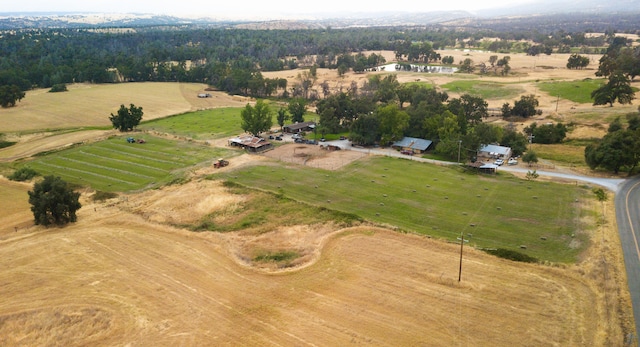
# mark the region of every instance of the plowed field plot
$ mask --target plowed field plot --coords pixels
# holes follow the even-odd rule
[[[168,182],[184,173],[189,168],[201,162],[207,163],[220,157],[229,155],[231,151],[221,148],[215,148],[190,142],[174,141],[141,134],[146,143],[127,143],[124,137],[117,137],[96,143],[62,151],[45,156],[20,164],[29,166],[43,175],[53,174],[74,183],[104,191],[131,191]]]

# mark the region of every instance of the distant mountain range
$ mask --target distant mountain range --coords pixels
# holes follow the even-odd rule
[[[0,13],[0,29],[47,28],[127,27],[158,26],[206,26],[235,27],[259,29],[300,29],[386,26],[419,26],[432,25],[491,28],[506,24],[531,28],[532,23],[543,23],[548,30],[554,27],[561,29],[568,25],[576,26],[580,23],[587,23],[592,27],[614,28],[618,30],[639,30],[640,0],[576,0],[570,1],[542,0],[528,4],[477,11],[473,13],[464,11],[408,12],[397,11],[393,12],[324,13],[274,20],[265,20],[206,18],[184,18],[165,15],[141,14],[66,13]]]
[[[593,14],[603,14],[640,12],[640,1],[636,0],[610,0],[606,1],[600,0],[570,0],[566,1],[550,0],[539,0],[526,4],[508,7],[503,7],[477,11],[476,16],[484,17],[518,16],[539,15],[562,14],[572,13]]]

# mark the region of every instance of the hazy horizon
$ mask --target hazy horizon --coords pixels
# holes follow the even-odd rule
[[[261,1],[248,1],[240,6],[232,2],[216,3],[201,0],[171,1],[164,0],[154,1],[125,1],[121,0],[105,1],[90,1],[62,0],[53,2],[40,0],[16,2],[4,4],[0,13],[41,14],[45,13],[126,14],[147,14],[198,17],[261,18],[324,17],[328,15],[341,16],[348,16],[354,14],[368,13],[372,14],[390,12],[414,12],[419,13],[441,11],[467,11],[471,12],[500,7],[506,7],[536,2],[531,0],[508,0],[493,4],[468,0],[417,5],[415,1],[409,0],[398,0],[393,2],[394,7],[389,4],[363,6],[357,3],[332,0],[327,0],[321,3],[322,7],[318,7],[318,2],[310,2],[304,3],[288,1],[265,2]]]

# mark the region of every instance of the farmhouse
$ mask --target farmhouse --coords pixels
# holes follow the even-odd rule
[[[298,122],[298,123],[286,125],[282,128],[285,133],[297,133],[304,132],[313,131],[316,126],[316,122]]]
[[[418,138],[408,137],[404,137],[403,139],[392,144],[392,147],[396,149],[412,151],[414,153],[423,153],[428,150],[431,145],[432,145],[432,141]]]
[[[240,147],[252,153],[256,153],[265,151],[273,148],[273,145],[268,141],[262,138],[249,135],[242,135],[228,140],[228,144],[231,146],[235,146]]]
[[[494,159],[503,159],[505,160],[511,157],[512,152],[510,147],[506,147],[497,145],[483,145],[478,152],[477,157],[489,158]]]

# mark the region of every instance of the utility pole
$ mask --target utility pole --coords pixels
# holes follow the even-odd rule
[[[559,98],[559,94],[558,93],[556,105],[556,109],[555,110],[557,114],[558,108]]]
[[[462,266],[463,250],[464,238],[464,234],[462,231],[461,236],[461,241],[460,254],[459,273],[459,278],[458,280],[460,283],[461,279]]]
[[[460,163],[460,159],[461,143],[463,141],[459,140],[458,143],[459,141],[458,156],[458,161],[457,159],[458,164]]]

